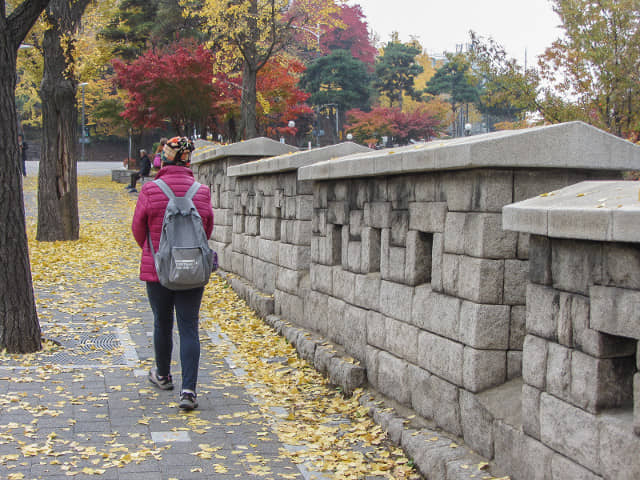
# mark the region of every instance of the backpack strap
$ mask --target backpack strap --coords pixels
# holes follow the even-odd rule
[[[200,182],[195,181],[184,195],[184,198],[189,198],[187,199],[193,200],[193,198],[201,186]]]
[[[153,181],[163,192],[170,200],[175,200],[176,197],[174,193],[170,187],[161,179],[157,179]]]

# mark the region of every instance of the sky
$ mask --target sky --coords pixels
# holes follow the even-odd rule
[[[483,37],[490,37],[505,48],[509,56],[517,59],[520,64],[524,65],[526,50],[527,66],[534,66],[536,59],[557,38],[561,37],[561,31],[558,27],[560,20],[552,8],[550,0],[437,0],[352,0],[349,4],[357,4],[361,6],[370,30],[377,33],[381,42],[386,43],[393,31],[399,32],[401,42],[409,41],[411,35],[416,36],[425,50],[430,53],[455,52],[457,44],[469,43],[469,29]]]

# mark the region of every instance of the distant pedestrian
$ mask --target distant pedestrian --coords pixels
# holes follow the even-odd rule
[[[125,187],[131,193],[137,193],[136,186],[137,180],[150,175],[151,163],[146,151],[147,150],[141,149],[140,151],[139,170],[136,172],[131,174],[131,181],[129,186]]]
[[[180,338],[180,358],[182,374],[182,382],[179,407],[185,410],[197,409],[197,380],[200,354],[199,331],[198,333],[199,313],[204,287],[179,291],[167,289],[159,283],[152,254],[148,242],[153,242],[154,250],[158,251],[164,215],[169,200],[159,186],[151,181],[142,186],[137,202],[132,223],[132,230],[136,241],[142,249],[140,272],[140,279],[146,282],[148,298],[154,317],[154,331],[153,336],[155,355],[155,367],[150,370],[148,378],[152,384],[163,390],[174,389],[170,369],[173,344],[172,333],[175,312]],[[156,175],[156,179],[162,179],[178,197],[185,195],[195,180],[192,172],[189,167],[191,153],[194,148],[192,142],[184,137],[174,137],[168,141],[163,150],[163,166]],[[193,202],[201,217],[207,238],[211,236],[213,228],[213,214],[209,189],[203,185],[198,190],[193,198]]]
[[[26,166],[26,162],[28,145],[24,139],[23,134],[18,134],[18,144],[21,161],[22,166],[22,170],[23,176],[27,176]]]
[[[168,139],[166,137],[162,137],[159,142],[158,146],[156,149],[153,160],[153,168],[155,169],[159,169],[161,168],[162,160],[162,153],[163,149],[166,144]]]

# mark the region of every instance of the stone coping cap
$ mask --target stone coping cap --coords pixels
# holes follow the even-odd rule
[[[296,170],[304,166],[310,165],[322,161],[331,160],[348,155],[360,152],[374,152],[371,149],[352,142],[342,143],[314,149],[297,151],[274,157],[266,158],[230,167],[227,170],[227,176],[244,176],[265,174]]]
[[[223,145],[213,142],[201,140],[196,141],[196,149],[192,155],[192,164],[199,164],[213,161],[229,157],[270,157],[287,153],[298,151],[297,147],[281,143],[272,139],[264,137],[258,137],[252,139],[231,144]]]
[[[339,178],[363,177],[443,170],[482,168],[567,168],[586,169],[625,170],[640,169],[640,148],[628,141],[581,122],[569,122],[561,124],[517,130],[502,131],[447,140],[436,140],[422,144],[357,154],[300,168],[298,180],[325,180]]]
[[[567,238],[600,241],[629,242],[640,242],[640,181],[586,181],[545,194],[503,207],[503,229],[558,238]]]

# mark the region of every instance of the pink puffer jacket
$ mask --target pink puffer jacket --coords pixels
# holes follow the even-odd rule
[[[169,200],[159,187],[152,182],[148,182],[141,189],[137,202],[132,223],[132,230],[135,240],[142,249],[142,254],[140,268],[140,280],[148,282],[159,282],[153,259],[148,243],[148,236],[146,232],[150,231],[154,248],[157,253],[159,244],[165,210]],[[169,165],[162,168],[156,175],[156,179],[162,179],[174,192],[176,196],[183,196],[194,182],[193,172],[187,167]],[[209,189],[204,184],[195,194],[193,201],[202,219],[207,238],[211,236],[213,228],[213,214]]]

